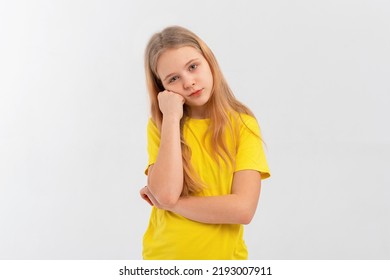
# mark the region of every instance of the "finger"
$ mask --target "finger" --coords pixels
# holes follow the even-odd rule
[[[154,205],[147,195],[145,194],[143,195],[142,196],[142,197],[146,202],[152,206]]]
[[[144,195],[146,190],[146,185],[145,187],[141,188],[139,192],[142,197]]]
[[[141,188],[140,192],[141,198],[145,200],[147,202],[152,206],[155,204],[153,202],[148,195],[150,193],[146,185],[145,187]]]
[[[148,197],[148,198],[154,206],[158,206],[159,204],[159,203],[155,198],[148,188],[146,188],[146,194]]]

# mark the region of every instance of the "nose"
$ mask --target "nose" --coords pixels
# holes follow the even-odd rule
[[[189,89],[194,87],[195,85],[195,80],[193,76],[189,75],[185,76],[187,77],[184,77],[183,85],[185,89]]]

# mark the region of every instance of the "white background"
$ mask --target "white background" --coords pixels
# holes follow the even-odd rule
[[[259,121],[267,147],[267,154],[272,176],[264,182],[258,210],[252,223],[246,227],[246,239],[251,259],[390,259],[390,180],[387,170],[390,166],[390,133],[388,124],[390,101],[390,3],[383,0],[277,1],[112,1],[8,1],[2,0],[0,6],[0,259],[141,259],[141,241],[148,222],[150,207],[139,198],[138,192],[147,180],[143,172],[147,162],[146,143],[146,126],[149,110],[144,78],[143,61],[144,48],[151,35],[169,25],[177,24],[189,28],[203,38],[215,54],[228,81],[236,96],[253,110]]]

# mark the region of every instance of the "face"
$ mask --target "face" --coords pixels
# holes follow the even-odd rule
[[[179,94],[183,96],[185,100],[185,104],[191,108],[191,117],[203,118],[207,116],[205,114],[206,105],[212,94],[213,78],[211,70],[208,63],[201,53],[195,48],[186,46],[174,49],[168,49],[161,54],[157,62],[157,72],[165,89]]]

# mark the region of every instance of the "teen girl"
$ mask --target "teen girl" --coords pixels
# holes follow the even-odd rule
[[[145,59],[146,80],[151,102],[151,116],[147,126],[149,163],[144,173],[148,175],[147,186],[140,190],[141,197],[153,206],[149,224],[143,239],[143,259],[247,259],[248,255],[247,248],[243,239],[243,224],[249,224],[255,213],[259,198],[262,180],[270,176],[261,141],[259,126],[252,112],[235,98],[226,81],[211,50],[199,37],[185,28],[174,26],[152,36],[146,48]]]

